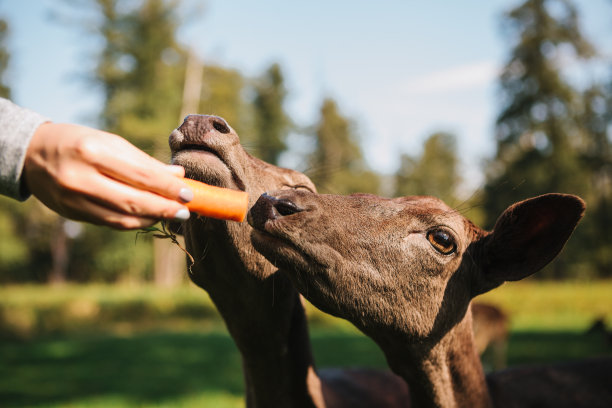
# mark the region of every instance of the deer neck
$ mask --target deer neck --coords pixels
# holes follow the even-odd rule
[[[242,250],[232,238],[218,230],[208,231],[209,226],[204,229],[188,228],[185,232],[190,253],[197,259],[197,254],[207,253],[201,264],[194,264],[192,275],[194,282],[206,290],[223,318],[230,333],[240,352],[245,380],[247,407],[268,407],[272,406],[295,407],[324,407],[320,381],[315,371],[305,312],[298,293],[282,273],[274,273],[266,277],[257,277],[247,271],[254,266],[243,264],[235,252]]]
[[[480,360],[473,343],[471,313],[469,309],[466,316],[438,342],[433,346],[410,346],[410,352],[401,351],[401,344],[393,347],[391,352],[386,352],[388,361],[393,370],[407,382],[410,388],[412,406],[425,407],[466,407],[483,408],[492,406]]]

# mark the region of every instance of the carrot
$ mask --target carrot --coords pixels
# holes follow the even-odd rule
[[[185,178],[184,181],[192,190],[194,194],[194,199],[185,204],[190,211],[207,217],[242,222],[246,215],[248,208],[248,195],[246,192],[213,186],[194,180]]]

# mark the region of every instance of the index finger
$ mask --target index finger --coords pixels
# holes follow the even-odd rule
[[[165,164],[142,151],[122,138],[116,146],[119,151],[107,154],[105,159],[98,161],[97,168],[102,173],[134,187],[152,192],[177,201],[187,202],[193,200],[193,193],[189,187],[182,179],[184,175],[184,169],[179,166]]]

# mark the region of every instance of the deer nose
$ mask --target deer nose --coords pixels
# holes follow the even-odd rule
[[[268,194],[269,193],[263,193],[249,212],[247,219],[250,225],[257,229],[263,230],[267,220],[274,220],[281,217],[288,216],[303,211],[299,206],[290,200],[285,198],[278,198]]]
[[[188,115],[178,129],[180,133],[182,133],[186,139],[194,140],[216,134],[227,134],[231,133],[231,129],[227,122],[221,117],[210,115]]]

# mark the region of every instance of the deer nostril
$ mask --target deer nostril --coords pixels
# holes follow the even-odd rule
[[[299,208],[296,204],[290,201],[286,200],[277,200],[273,205],[276,210],[280,215],[285,216],[291,215],[300,212],[304,209]]]
[[[227,134],[230,133],[230,129],[226,122],[216,118],[214,119],[213,120],[213,127],[218,131],[223,134]]]

